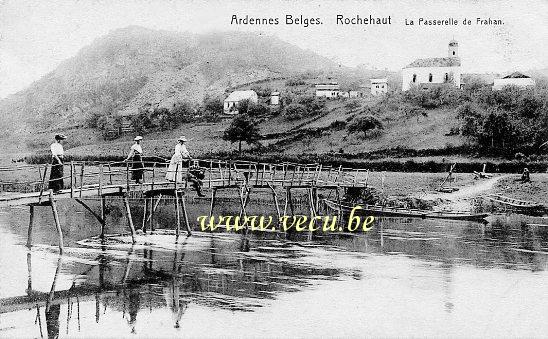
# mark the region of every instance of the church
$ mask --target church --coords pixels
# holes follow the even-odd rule
[[[422,87],[432,85],[437,85],[446,83],[450,83],[457,87],[460,87],[461,77],[461,63],[458,52],[458,42],[454,40],[450,40],[448,47],[448,56],[444,57],[417,59],[413,62],[402,69],[402,91],[407,91],[413,86],[418,86]]]

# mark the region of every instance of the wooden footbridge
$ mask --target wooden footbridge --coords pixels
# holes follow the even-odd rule
[[[166,180],[169,164],[165,162],[144,162],[143,179],[139,184],[131,180],[132,172],[140,169],[133,169],[133,162],[111,162],[107,163],[87,162],[70,162],[63,165],[65,175],[63,179],[66,188],[56,193],[48,189],[50,164],[24,165],[5,167],[0,167],[0,207],[19,206],[29,206],[30,212],[27,246],[32,246],[32,232],[35,206],[51,206],[59,238],[60,251],[63,252],[63,236],[57,210],[57,200],[72,199],[78,202],[94,215],[101,225],[101,237],[104,237],[105,223],[105,203],[107,198],[113,197],[122,198],[132,238],[135,243],[136,229],[131,215],[129,196],[140,196],[144,202],[144,215],[141,230],[147,232],[147,221],[153,231],[154,213],[162,197],[170,197],[174,202],[177,218],[176,233],[178,237],[183,218],[187,233],[191,233],[186,206],[186,197],[191,189],[196,187],[196,179],[188,169],[199,167],[204,171],[204,178],[200,180],[200,186],[211,191],[209,215],[212,215],[217,202],[217,193],[223,189],[238,198],[240,206],[240,216],[245,215],[251,192],[263,190],[270,192],[279,219],[282,215],[295,214],[292,195],[295,190],[304,191],[308,198],[311,216],[316,216],[319,206],[318,189],[334,191],[337,202],[341,200],[339,189],[350,187],[368,187],[369,172],[364,170],[309,164],[284,163],[278,164],[243,161],[201,160],[193,160],[175,167],[175,181]],[[86,203],[86,199],[97,199],[101,199],[101,207],[98,214]],[[2,177],[31,178],[27,181],[4,181]],[[278,197],[280,193],[285,194],[285,204],[282,212]]]

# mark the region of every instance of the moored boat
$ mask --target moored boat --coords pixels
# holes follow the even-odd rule
[[[423,210],[381,206],[373,205],[356,205],[363,208],[357,211],[362,215],[364,214],[381,217],[406,217],[426,219],[443,219],[452,220],[475,221],[484,221],[489,214],[485,213],[450,212],[444,211]],[[340,204],[331,200],[324,199],[325,205],[329,208],[336,211],[340,211],[343,213],[349,213],[356,206],[341,202]]]
[[[528,214],[541,214],[545,213],[546,209],[544,205],[533,201],[529,201],[521,200],[504,196],[499,194],[490,194],[483,197],[485,199],[491,202],[496,205],[503,207],[504,209],[519,213]]]

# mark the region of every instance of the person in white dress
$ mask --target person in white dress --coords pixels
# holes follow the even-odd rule
[[[183,182],[183,160],[190,160],[190,155],[186,147],[185,142],[187,141],[186,137],[182,136],[178,139],[178,143],[176,144],[174,153],[171,158],[169,166],[166,175],[166,180],[172,181]]]

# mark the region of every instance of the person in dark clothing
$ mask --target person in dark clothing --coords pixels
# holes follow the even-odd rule
[[[203,180],[205,177],[205,170],[197,165],[198,164],[192,164],[194,165],[190,166],[187,175],[187,179],[190,183],[191,182],[199,197],[203,197],[205,196],[202,191]]]
[[[530,174],[528,168],[524,168],[521,179],[522,183],[530,182]]]
[[[134,180],[138,184],[140,184],[143,177],[144,167],[142,156],[143,151],[140,143],[143,138],[140,135],[134,138],[135,144],[133,144],[127,157],[125,161],[132,161],[131,179]]]
[[[56,193],[64,188],[63,176],[64,170],[63,172],[64,150],[62,144],[62,140],[66,140],[66,136],[58,133],[55,137],[55,142],[51,146],[52,160],[51,165],[50,178],[48,188],[52,190]]]

